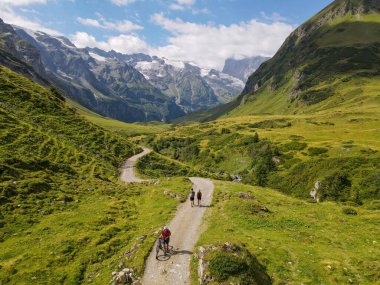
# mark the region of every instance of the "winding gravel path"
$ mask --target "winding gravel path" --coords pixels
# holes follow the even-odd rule
[[[190,260],[195,245],[198,240],[200,233],[200,229],[203,216],[207,208],[211,204],[214,186],[211,180],[202,178],[196,178],[190,178],[193,184],[196,193],[200,188],[203,194],[202,201],[202,207],[191,207],[189,201],[181,205],[169,226],[172,233],[170,243],[175,251],[165,259],[156,259],[156,253],[153,249],[147,260],[146,267],[142,281],[142,284],[147,285],[190,284]]]
[[[135,175],[133,168],[138,159],[150,153],[151,151],[150,149],[143,147],[143,152],[140,153],[128,159],[120,169],[121,173],[121,180],[126,183],[140,183],[146,181],[138,178]]]
[[[172,253],[166,256],[160,255],[157,261],[156,256],[155,245],[147,260],[144,275],[142,280],[142,284],[147,285],[175,285],[190,284],[190,260],[195,245],[198,240],[200,234],[202,219],[206,209],[210,206],[214,189],[214,183],[209,179],[192,177],[188,179],[192,180],[194,192],[197,192],[199,188],[203,193],[201,207],[191,207],[188,199],[185,204],[180,205],[174,218],[169,225],[172,234],[170,244],[173,248]],[[138,183],[146,181],[136,177],[133,168],[138,159],[148,154],[152,151],[147,148],[143,148],[143,152],[134,156],[127,160],[121,169],[121,180],[127,183]]]

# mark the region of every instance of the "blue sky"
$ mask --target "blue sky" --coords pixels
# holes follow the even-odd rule
[[[182,0],[20,0],[0,0],[1,7],[0,16],[6,22],[30,28],[36,30],[42,30],[52,34],[60,34],[69,38],[79,47],[87,46],[98,47],[107,50],[113,49],[126,53],[143,52],[180,60],[192,61],[207,68],[221,68],[225,58],[230,57],[238,58],[257,55],[272,56],[293,29],[332,2],[331,0]]]

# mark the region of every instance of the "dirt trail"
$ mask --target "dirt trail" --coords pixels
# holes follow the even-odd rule
[[[138,159],[150,153],[151,151],[150,149],[143,147],[143,152],[140,153],[128,159],[122,167],[120,168],[121,172],[121,180],[126,183],[131,183],[135,182],[136,183],[140,183],[146,181],[138,178],[135,175],[133,168]]]
[[[187,284],[190,284],[190,260],[195,245],[199,237],[202,218],[206,210],[211,203],[214,186],[211,180],[202,178],[190,178],[193,184],[196,193],[200,188],[203,194],[202,201],[202,207],[191,207],[189,201],[181,205],[169,226],[172,233],[170,243],[173,247],[174,252],[166,257],[161,255],[157,261],[156,257],[156,253],[153,249],[148,258],[142,282],[142,284],[149,285]]]
[[[188,179],[192,180],[194,192],[197,192],[199,188],[203,194],[202,199],[201,207],[190,207],[190,202],[188,199],[185,204],[180,205],[174,218],[169,225],[172,234],[170,244],[173,248],[172,253],[166,256],[161,255],[156,259],[155,245],[147,260],[146,267],[141,284],[151,285],[190,284],[190,260],[195,245],[198,240],[203,216],[206,210],[211,204],[214,187],[213,182],[209,179],[192,177]],[[138,159],[148,154],[152,151],[147,148],[143,148],[143,152],[134,156],[127,160],[121,169],[121,180],[126,183],[141,182],[147,181],[136,177],[134,173],[133,168]]]

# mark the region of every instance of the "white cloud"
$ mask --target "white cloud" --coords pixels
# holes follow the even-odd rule
[[[99,27],[100,29],[101,25],[98,20],[94,19],[91,19],[78,17],[77,20],[77,21],[83,25],[97,27]]]
[[[112,22],[107,20],[99,14],[98,13],[99,20],[95,19],[83,18],[79,17],[77,18],[78,22],[82,24],[82,25],[91,26],[103,29],[117,31],[123,33],[129,32],[135,30],[139,30],[143,29],[143,27],[132,22],[128,20]]]
[[[37,31],[42,31],[52,35],[62,35],[61,33],[45,26],[39,21],[36,19],[32,20],[16,13],[13,8],[9,5],[4,5],[0,10],[0,18],[6,23],[15,25]],[[19,0],[13,1],[13,5],[19,5],[17,6],[26,5],[37,2],[40,3],[45,3],[46,1],[39,0],[28,1],[24,0],[24,1]],[[8,3],[8,0],[0,0],[0,3],[4,2]]]
[[[196,3],[196,0],[176,0],[175,2],[169,5],[169,9],[178,11],[180,10],[184,10],[190,8]]]
[[[47,3],[47,0],[0,0],[0,4],[2,5],[13,6],[24,6],[32,4],[43,4]]]
[[[269,24],[260,22],[254,19],[250,21],[227,26],[223,25],[218,26],[185,22],[178,18],[174,20],[166,18],[162,13],[152,15],[152,21],[172,34],[168,39],[168,44],[157,48],[152,53],[169,58],[174,59],[192,61],[203,67],[222,69],[225,58],[233,57],[237,58],[255,56],[255,55],[272,56],[295,27],[285,23],[277,22]]]
[[[274,22],[282,22],[287,21],[287,18],[282,16],[278,13],[277,12],[273,12],[271,15],[267,15],[264,11],[260,12],[261,16],[266,20],[268,20]]]
[[[137,0],[111,0],[111,2],[119,6],[127,5],[132,3],[136,1]]]
[[[187,5],[191,5],[195,4],[196,0],[178,0],[176,1],[180,4]]]
[[[172,10],[178,11],[180,10],[184,10],[185,8],[185,7],[176,3],[173,3],[168,7]]]
[[[135,34],[114,36],[110,37],[105,41],[98,41],[92,36],[83,32],[78,32],[70,38],[79,47],[97,47],[108,51],[113,49],[119,52],[128,54],[140,52],[172,59],[193,62],[202,67],[209,68],[222,69],[225,59],[230,57],[241,58],[260,55],[265,56],[272,56],[295,27],[285,23],[275,22],[270,24],[260,22],[254,19],[250,21],[227,26],[223,25],[216,26],[209,24],[201,24],[185,22],[178,18],[174,20],[166,18],[162,13],[152,15],[152,21],[172,34],[167,40],[168,44],[157,47],[153,47],[146,43],[146,41]]]
[[[107,41],[97,41],[96,38],[84,32],[78,32],[70,37],[72,42],[79,48],[88,47],[97,47],[106,51],[115,50],[115,51],[127,54],[140,53],[150,53],[151,49],[147,43],[137,35],[133,34],[126,35],[112,36],[107,39]]]

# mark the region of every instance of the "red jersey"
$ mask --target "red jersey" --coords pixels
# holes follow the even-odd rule
[[[164,239],[168,238],[171,234],[170,230],[168,229],[164,229],[161,234]]]

